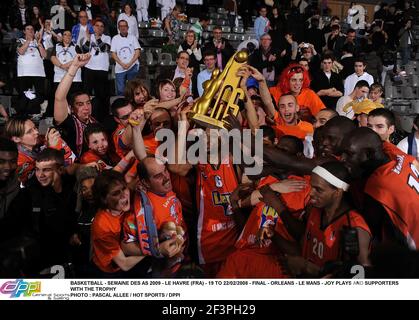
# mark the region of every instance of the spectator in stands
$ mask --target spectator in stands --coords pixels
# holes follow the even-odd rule
[[[232,30],[235,26],[236,28],[236,21],[238,18],[238,5],[236,0],[226,0],[225,3],[224,7],[226,10],[228,14],[229,25]]]
[[[138,40],[139,37],[138,24],[137,20],[133,13],[133,9],[131,5],[127,3],[122,6],[122,11],[120,15],[118,17],[118,23],[122,20],[126,21],[128,24],[128,34],[133,36]]]
[[[312,75],[320,71],[320,63],[321,63],[319,54],[317,52],[312,44],[308,43],[301,43],[298,47],[301,52],[302,57],[303,57],[308,60],[310,73]]]
[[[325,35],[325,39],[327,40],[329,36],[332,31],[333,24],[334,25],[339,25],[340,27],[340,18],[337,16],[332,16],[330,22],[331,23],[326,24],[322,29]]]
[[[355,87],[351,93],[350,95],[345,95],[340,98],[337,102],[336,107],[336,111],[337,111],[339,115],[345,116],[351,119],[355,118],[354,117],[354,114],[352,108],[347,108],[345,112],[344,109],[345,106],[353,101],[359,102],[366,98],[367,98],[369,91],[369,85],[367,81],[365,80],[361,80],[356,83]]]
[[[17,36],[20,37],[22,36],[22,31],[24,31],[24,27],[25,25],[30,23],[30,11],[24,0],[17,0],[17,1],[16,5],[12,7],[9,14],[9,18],[10,26],[13,30],[15,32],[17,32]]]
[[[366,80],[370,86],[374,83],[374,79],[373,78],[369,73],[365,72],[366,66],[365,60],[362,60],[364,59],[359,57],[355,59],[354,67],[355,71],[355,72],[346,78],[344,82],[344,93],[346,96],[350,95],[353,91],[355,86],[358,81],[362,80]]]
[[[35,5],[31,7],[30,18],[29,23],[33,25],[35,31],[37,32],[41,30],[43,24],[45,19],[42,14],[39,7]]]
[[[332,71],[334,57],[330,55],[323,55],[321,65],[322,63],[322,71],[314,74],[311,84],[312,89],[314,90],[321,99],[326,107],[330,109],[335,109],[337,101],[343,96],[343,86],[342,81],[339,75]]]
[[[136,0],[135,3],[136,4],[137,18],[138,22],[147,21],[149,20],[148,14],[149,0]],[[162,22],[164,18],[162,15]]]
[[[101,10],[99,6],[92,3],[92,0],[84,0],[84,3],[81,5],[80,10],[80,11],[84,11],[87,13],[88,19],[91,23],[92,22],[97,18],[99,18],[101,14]]]
[[[353,29],[349,29],[347,32],[345,41],[343,45],[347,44],[353,47],[354,49],[354,53],[356,56],[359,52],[359,47],[357,43],[356,42],[356,31]]]
[[[187,51],[181,51],[177,53],[176,64],[176,68],[174,69],[169,69],[165,72],[161,73],[159,76],[159,80],[168,79],[173,81],[174,79],[179,78],[185,78],[185,77],[187,73],[192,75],[192,69],[188,67],[190,59],[189,55]]]
[[[185,35],[185,41],[179,45],[178,52],[185,51],[189,54],[189,66],[193,68],[192,85],[192,90],[195,97],[198,94],[197,83],[196,79],[200,70],[200,65],[202,57],[201,47],[195,37],[195,33],[191,30],[188,30]]]
[[[397,146],[399,149],[408,154],[414,156],[418,161],[419,159],[419,113],[415,118],[413,124],[412,132],[405,138],[398,143]]]
[[[337,58],[341,58],[342,54],[343,54],[342,49],[344,45],[346,37],[341,32],[340,26],[339,24],[335,24],[331,26],[331,31],[329,35],[327,37],[326,45],[329,50],[333,51],[333,53]]]
[[[143,81],[138,78],[135,78],[127,83],[125,93],[125,97],[135,109],[144,107],[145,103],[151,99],[152,98],[150,94],[149,88],[145,85]]]
[[[319,27],[319,18],[315,17],[311,17],[311,27],[305,32],[304,41],[313,44],[314,47],[316,51],[321,53],[325,45],[325,41],[323,32]]]
[[[86,11],[80,11],[78,15],[79,21],[79,23],[73,26],[71,31],[72,35],[72,42],[76,45],[82,46],[83,45],[85,41],[89,39],[91,34],[95,33],[94,32],[92,25],[89,21],[88,18]]]
[[[366,52],[365,56],[364,54],[364,59],[367,66],[366,70],[373,78],[375,82],[380,81],[383,68],[381,57],[378,54],[373,45],[367,45]]]
[[[202,37],[203,32],[207,27],[209,24],[209,20],[210,22],[209,16],[206,14],[202,14],[202,12],[199,16],[199,21],[198,21],[194,24],[191,26],[190,30],[194,31],[197,39],[198,43],[202,45],[204,42],[203,38]]]
[[[410,18],[404,22],[404,26],[400,29],[398,33],[399,43],[399,49],[401,54],[401,58],[402,60],[401,65],[404,67],[409,61],[411,53],[411,47],[415,40],[414,39],[413,34],[411,29],[412,25],[412,19]]]
[[[283,57],[285,65],[286,64],[294,61],[297,59],[298,49],[298,44],[294,39],[294,35],[292,32],[288,31],[289,32],[286,32],[284,37],[285,37],[286,42],[285,43],[285,48],[281,53],[281,57]]]
[[[206,68],[199,73],[197,77],[197,87],[199,96],[201,97],[204,91],[203,83],[211,78],[213,72],[216,66],[216,56],[215,52],[211,51],[205,51],[204,53],[203,60]]]
[[[19,92],[22,95],[24,91],[31,90],[34,86],[36,96],[43,99],[45,94],[44,87],[45,71],[43,61],[46,57],[46,52],[42,42],[42,35],[38,33],[35,36],[33,25],[27,24],[24,28],[24,38],[18,39],[17,52],[18,56],[17,61],[17,72]]]
[[[109,107],[109,98],[110,94],[109,89],[108,73],[109,67],[109,60],[111,44],[111,38],[107,35],[104,34],[104,30],[105,26],[103,20],[99,19],[95,19],[93,27],[95,33],[91,35],[90,42],[90,52],[91,58],[85,67],[84,78],[84,88],[90,95],[94,95],[98,102],[97,119],[101,121],[108,115]]]
[[[276,103],[277,103],[282,94],[290,92],[296,97],[298,105],[300,109],[300,119],[307,121],[312,119],[320,110],[325,108],[324,104],[314,91],[310,89],[309,90],[310,80],[308,72],[301,66],[297,64],[291,64],[282,71],[277,86],[273,87],[269,89]]]
[[[259,10],[259,17],[255,19],[254,28],[257,40],[260,40],[260,37],[271,30],[269,18],[268,20],[267,16],[268,10],[266,6],[261,6]]]
[[[204,51],[208,51],[211,50],[216,52],[217,56],[217,67],[222,71],[229,60],[235,51],[229,41],[223,37],[222,27],[218,26],[213,29],[213,36],[209,38],[204,47]]]
[[[307,59],[303,57],[300,57],[298,60],[298,64],[302,66],[305,70],[309,72],[310,76],[310,78],[312,78],[312,74],[310,72],[309,63]]]
[[[278,7],[274,6],[272,9],[272,14],[269,18],[269,19],[271,23],[271,29],[269,32],[270,36],[271,34],[272,42],[272,46],[280,50],[284,48],[285,44],[285,40],[282,36],[286,31],[286,19],[283,12]]]
[[[180,5],[176,5],[171,12],[164,20],[164,28],[167,33],[169,37],[169,42],[172,43],[177,43],[179,39],[180,22],[179,18],[182,11],[182,9]],[[197,36],[197,31],[192,29],[194,28],[192,26],[191,28],[195,33]],[[198,43],[201,44],[201,40],[198,40]],[[198,36],[195,38],[200,39]],[[201,32],[199,35],[203,34]],[[198,25],[201,26],[201,24]]]
[[[67,101],[67,95],[77,71],[88,63],[91,54],[83,54],[76,56],[68,70],[64,76],[57,89],[55,94],[54,113],[54,119],[55,123],[61,130],[62,134],[62,138],[66,141],[77,157],[81,156],[83,140],[83,132],[88,124],[97,121],[91,116],[92,112],[92,107],[90,97],[86,92],[82,92],[74,93],[71,98],[70,105]],[[71,114],[69,111],[71,106]]]
[[[250,65],[254,67],[260,71],[263,75],[267,81],[268,87],[274,86],[279,75],[282,65],[279,51],[272,47],[272,40],[270,34],[267,33],[261,36],[259,49],[255,50],[251,57],[250,61]]]
[[[111,54],[116,63],[115,70],[116,83],[117,91],[117,95],[123,95],[125,88],[125,82],[135,78],[139,71],[139,64],[140,50],[141,48],[137,38],[133,35],[128,33],[129,29],[128,21],[120,20],[118,23],[119,34],[113,37],[111,43]]]
[[[370,86],[370,89],[368,97],[371,101],[382,104],[384,104],[383,102],[383,98],[382,96],[384,92],[384,90],[383,86],[379,83],[375,83]]]
[[[16,170],[17,169],[18,151],[16,144],[12,141],[2,136],[0,139],[0,220],[0,243],[1,243],[12,238],[18,237],[27,232],[30,228],[31,213],[30,206],[27,200],[26,189],[21,189]]]
[[[73,195],[74,185],[74,178],[64,174],[64,154],[59,150],[46,148],[37,155],[35,174],[37,181],[29,187],[30,199],[28,199],[32,206],[32,210],[33,214],[32,218],[35,235],[39,240],[41,256],[41,269],[69,262],[69,243],[70,239],[76,232],[76,217],[74,213],[76,203]]]
[[[349,45],[344,45],[341,50],[342,54],[342,55],[339,62],[343,67],[343,68],[340,73],[340,75],[343,81],[350,75],[353,73],[355,61],[355,58],[353,54],[353,47]]]
[[[54,65],[54,89],[56,89],[67,71],[71,65],[73,60],[77,54],[75,49],[75,45],[71,42],[71,32],[67,29],[63,34],[61,43],[56,44],[54,49],[51,55],[51,61]],[[73,79],[73,82],[69,91],[69,95],[82,89],[81,69],[79,69]]]

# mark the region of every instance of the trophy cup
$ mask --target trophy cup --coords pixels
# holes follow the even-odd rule
[[[240,85],[241,77],[236,76],[237,71],[245,64],[247,63],[248,55],[246,51],[239,51],[232,56],[228,62],[225,68],[222,72],[217,68],[213,71],[211,78],[203,83],[204,93],[195,103],[191,112],[193,121],[202,126],[215,129],[220,129],[225,128],[225,123],[224,118],[228,116],[230,109],[234,116],[238,116],[239,110],[238,101],[244,99],[245,95],[243,91],[239,86]]]

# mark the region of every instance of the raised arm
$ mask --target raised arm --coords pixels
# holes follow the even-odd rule
[[[264,104],[266,113],[272,118],[274,118],[276,111],[274,104],[273,104],[270,92],[265,80],[264,76],[255,68],[251,66],[248,66],[249,69],[253,78],[258,81],[259,85],[259,90],[263,104]]]
[[[68,116],[68,108],[67,95],[70,89],[77,71],[80,68],[87,64],[90,59],[90,54],[79,54],[73,59],[72,63],[67,72],[61,81],[57,89],[55,94],[54,111],[54,119],[57,124],[61,124]]]

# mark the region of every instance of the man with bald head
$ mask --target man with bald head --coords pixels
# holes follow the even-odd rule
[[[318,112],[315,117],[315,121],[313,125],[314,128],[316,129],[326,124],[326,122],[335,117],[339,115],[338,114],[335,110],[326,108],[328,109],[323,109]]]
[[[280,150],[274,146],[264,146],[264,159],[267,163],[282,169],[292,171],[298,174],[311,174],[312,169],[316,166],[326,161],[340,157],[342,150],[341,145],[344,138],[349,135],[355,128],[355,124],[349,119],[343,116],[336,116],[330,120],[322,127],[322,131],[320,135],[315,135],[314,145],[318,146],[318,151],[315,158],[311,159],[301,159],[287,154]]]
[[[379,135],[369,128],[358,128],[345,138],[342,144],[343,150],[342,158],[351,172],[352,176],[366,181],[364,189],[358,190],[362,183],[357,185],[358,189],[353,191],[358,192],[362,191],[366,194],[361,209],[374,235],[383,242],[388,242],[415,250],[419,249],[419,212],[419,171],[413,158],[408,156],[400,156],[395,160],[390,160],[384,151],[382,141]],[[352,189],[356,189],[354,184]]]

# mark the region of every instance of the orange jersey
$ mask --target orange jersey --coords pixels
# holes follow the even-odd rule
[[[112,138],[114,145],[116,154],[122,159],[130,150],[130,148],[124,144],[122,140],[122,136],[124,133],[126,129],[122,124],[118,124],[117,128],[114,132],[112,136]]]
[[[20,182],[24,184],[26,184],[28,180],[34,176],[35,172],[35,154],[31,152],[26,152],[21,148],[19,148],[17,166],[16,172]]]
[[[186,233],[186,226],[183,220],[182,207],[180,202],[173,191],[164,196],[157,195],[151,192],[147,192],[147,196],[151,204],[153,212],[154,222],[156,224],[157,230],[160,230],[163,224],[170,221],[183,228]],[[131,242],[143,242],[142,245],[151,241],[148,237],[146,230],[146,223],[144,219],[144,212],[141,212],[142,206],[140,198],[138,194],[136,194],[133,201],[134,203],[134,213],[127,215],[124,221],[124,241],[128,243]],[[148,250],[143,250],[145,255],[152,255]],[[141,225],[142,230],[138,230],[138,225]],[[150,246],[145,245],[146,249]],[[141,236],[141,240],[137,238]],[[142,221],[135,221],[138,219]]]
[[[413,163],[414,158],[407,155],[405,156],[399,156],[396,161],[392,161],[380,167],[371,175],[367,181],[364,191],[383,206],[398,233],[402,238],[403,243],[413,250],[419,250],[419,172]]]
[[[232,216],[233,212],[230,203],[230,195],[238,185],[237,178],[232,164],[223,164],[219,165],[218,169],[214,169],[209,163],[204,165],[198,165],[197,176],[197,201],[199,210],[198,227],[198,255],[201,264],[217,262],[224,260],[234,249],[234,245],[237,239],[238,233],[235,222]]]
[[[265,253],[275,254],[269,241],[266,242],[266,248],[261,248],[256,242],[256,237],[259,230],[267,224],[271,224],[275,225],[275,231],[284,238],[290,241],[295,241],[288,233],[279,216],[279,213],[271,207],[262,202],[259,202],[252,211],[238,240],[236,244],[236,248],[241,249],[248,248],[252,248]],[[302,191],[282,194],[282,198],[288,210],[296,216],[299,216],[303,211],[308,201],[310,191],[309,176],[302,177],[296,176],[289,176],[288,179],[301,180],[307,181],[306,187]],[[263,177],[257,187],[260,188],[265,185],[269,185],[280,181],[276,178],[271,176]]]
[[[158,141],[155,140],[154,136],[148,135],[150,136],[145,137],[144,140],[144,146],[145,144],[147,154],[151,154],[155,155],[156,153],[157,148],[159,145]],[[128,175],[135,177],[137,176],[137,170],[138,160],[135,160],[135,161],[128,171]]]
[[[321,110],[326,108],[324,104],[318,95],[312,90],[308,88],[303,88],[297,98],[297,102],[300,108],[300,110],[305,109],[309,109],[312,115],[314,116]],[[282,94],[283,94],[279,88],[279,86],[275,86],[270,88],[270,92],[274,98],[277,105]]]
[[[102,170],[108,170],[113,168],[113,166],[107,162],[111,162],[107,160],[102,158],[93,151],[91,150],[89,150],[85,152],[81,155],[80,162],[82,164],[86,164],[94,162],[97,162],[101,169]]]
[[[104,210],[99,210],[96,214],[92,226],[91,235],[92,233],[92,259],[96,266],[104,272],[111,273],[119,271],[121,269],[113,262],[113,258],[121,251],[120,244],[121,227],[124,215],[114,216],[109,212]]]
[[[314,129],[312,124],[308,122],[300,120],[298,121],[297,125],[293,126],[286,125],[282,120],[280,116],[279,112],[277,112],[274,117],[276,124],[274,128],[276,135],[277,138],[280,138],[285,135],[289,135],[294,136],[302,140],[305,140],[306,135],[313,135]]]
[[[414,157],[410,155],[408,155],[400,149],[395,145],[387,141],[384,141],[383,144],[383,151],[390,159],[391,160],[397,160],[398,156],[403,156],[409,158],[414,159]]]
[[[338,261],[342,258],[343,250],[341,243],[342,243],[342,231],[344,226],[350,226],[353,228],[360,228],[371,234],[369,228],[364,219],[358,212],[352,210],[347,213],[340,216],[322,230],[322,220],[323,212],[317,208],[312,208],[309,214],[303,244],[303,257],[318,266],[322,268],[327,261]]]

